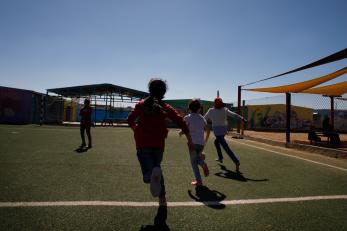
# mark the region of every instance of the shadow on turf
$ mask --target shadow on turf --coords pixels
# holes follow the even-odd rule
[[[80,147],[74,150],[74,151],[78,153],[82,153],[87,152],[89,148],[87,147]]]
[[[245,182],[249,181],[258,182],[268,181],[268,179],[252,179],[242,176],[244,175],[240,172],[234,172],[228,169],[223,165],[219,164],[220,167],[222,171],[215,174],[217,176],[229,179]]]
[[[206,186],[202,185],[195,188],[195,195],[193,195],[191,190],[188,190],[188,195],[193,199],[198,202],[200,202],[209,207],[215,209],[224,209],[225,207],[225,205],[221,203],[220,202],[224,200],[227,197],[223,194],[215,190],[211,190]]]
[[[159,206],[156,216],[154,219],[154,225],[150,225],[142,226],[140,227],[140,231],[170,231],[170,229],[167,225],[166,223],[167,215],[167,206]]]

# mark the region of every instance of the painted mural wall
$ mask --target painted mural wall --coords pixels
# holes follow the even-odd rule
[[[254,129],[285,129],[286,125],[286,106],[281,104],[274,104],[272,105],[255,105],[247,106],[248,112],[248,121],[247,128]],[[308,130],[312,124],[313,118],[313,109],[303,107],[293,106],[291,108],[291,128],[295,130]]]

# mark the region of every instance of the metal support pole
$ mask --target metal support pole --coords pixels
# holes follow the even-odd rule
[[[241,86],[238,86],[238,100],[237,105],[238,103],[237,112],[239,115],[241,112]],[[238,121],[237,124],[237,133],[240,133],[240,121]]]
[[[245,118],[245,100],[242,100],[242,111],[241,116]],[[244,134],[245,124],[242,120],[241,124],[242,122],[241,127],[241,134],[243,137]]]
[[[41,105],[40,112],[40,126],[44,125],[43,124],[44,116],[44,105],[45,97],[43,93],[41,96],[41,103],[40,107]]]
[[[330,96],[331,109],[330,112],[331,115],[330,116],[331,121],[330,121],[333,131],[334,129],[334,97],[332,96]]]
[[[97,109],[97,105],[96,94],[94,97],[95,102],[94,103],[95,108],[94,109],[94,125],[96,128],[96,123]]]
[[[104,117],[104,121],[105,123],[108,113],[108,95],[106,95],[106,104]]]
[[[286,93],[286,143],[290,143],[290,139],[291,125],[291,95],[290,93]]]

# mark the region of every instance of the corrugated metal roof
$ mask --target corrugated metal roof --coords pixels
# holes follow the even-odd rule
[[[53,93],[66,97],[87,97],[95,95],[100,95],[98,96],[107,95],[118,95],[123,97],[136,98],[143,98],[149,96],[149,93],[137,90],[124,87],[111,84],[103,83],[104,84],[99,84],[87,85],[77,86],[58,88],[47,89],[47,92]]]

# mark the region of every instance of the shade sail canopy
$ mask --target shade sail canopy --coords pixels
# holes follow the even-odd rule
[[[285,85],[274,87],[263,88],[245,89],[244,90],[273,93],[298,93],[310,88],[314,87],[328,81],[347,73],[347,67],[346,67],[337,71],[324,76],[313,79],[306,81],[288,85]]]
[[[256,83],[271,79],[279,77],[285,75],[311,68],[321,65],[347,58],[347,48],[333,54],[316,61],[311,63],[304,66],[302,66],[293,70],[270,77],[253,82],[243,85],[244,86],[250,85]]]
[[[347,93],[347,81],[345,81],[343,82],[331,85],[320,87],[308,89],[304,91],[300,92],[302,93],[317,94],[335,97],[343,96],[342,95]]]

